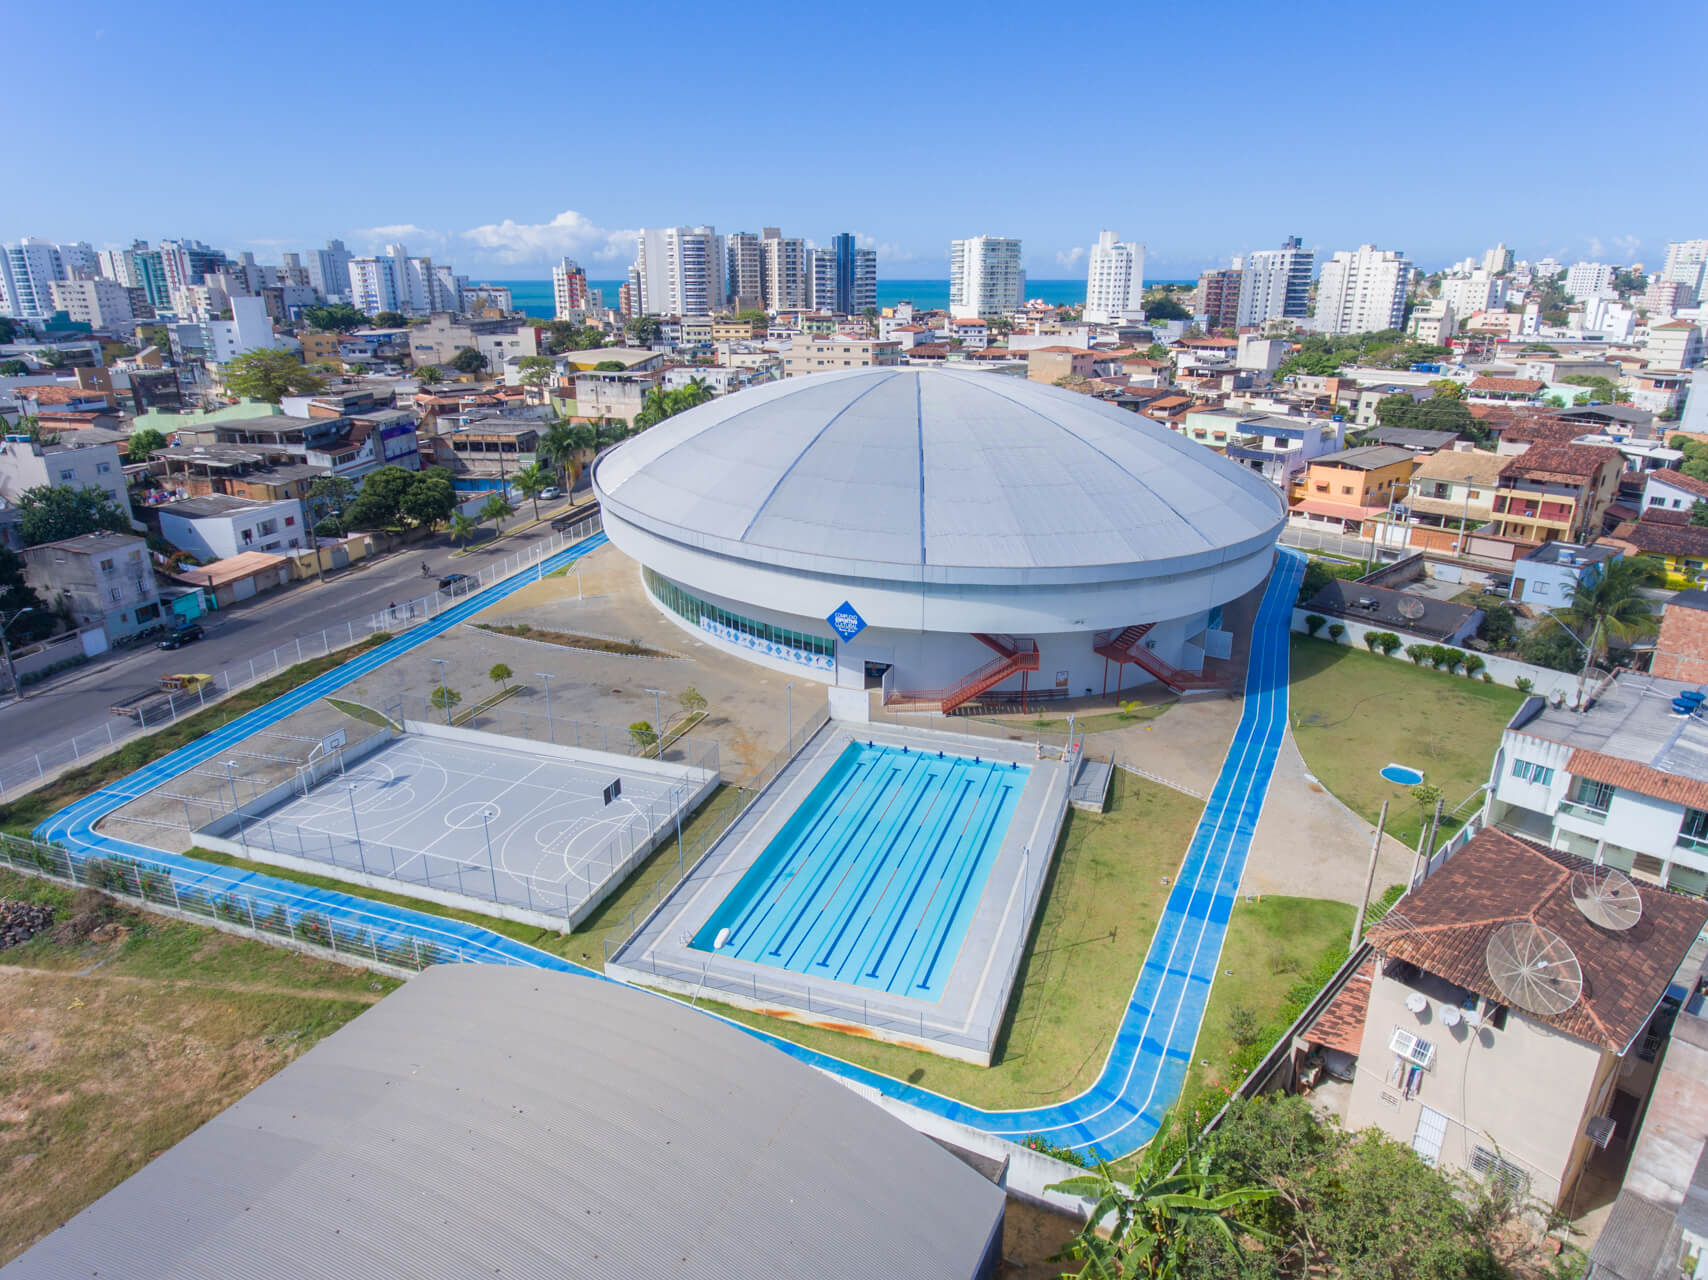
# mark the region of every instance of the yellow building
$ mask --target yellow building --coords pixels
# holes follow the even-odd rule
[[[1295,510],[1314,520],[1358,522],[1385,512],[1393,502],[1404,498],[1417,458],[1410,450],[1392,446],[1366,446],[1338,451],[1311,460],[1301,482],[1295,487]]]

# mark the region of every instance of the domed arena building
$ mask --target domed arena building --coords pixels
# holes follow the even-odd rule
[[[1232,637],[1221,626],[1221,608],[1265,580],[1286,512],[1280,495],[1258,476],[1142,417],[1080,394],[986,372],[876,368],[821,374],[751,389],[686,411],[625,442],[598,460],[592,477],[609,539],[639,564],[652,601],[679,624],[753,662],[848,688],[882,686],[890,704],[954,711],[978,700],[1110,694],[1158,679],[1176,691],[1203,686],[1205,658],[1229,656]]]

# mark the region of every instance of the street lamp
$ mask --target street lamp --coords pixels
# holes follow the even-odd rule
[[[656,688],[645,687],[644,691],[653,694],[655,701],[655,714],[654,727],[657,758],[662,758],[662,725],[659,699],[664,691]]]
[[[439,658],[433,658],[430,660],[438,664],[441,682],[441,689],[444,712],[447,726],[451,725],[451,705],[445,671],[447,659]]]
[[[489,821],[492,810],[483,808],[481,813],[486,844],[489,857],[489,873],[491,877],[493,901],[498,903],[498,892],[496,886],[495,862],[490,838]]]
[[[1592,631],[1590,641],[1586,643],[1554,613],[1550,610],[1545,616],[1543,621],[1553,621],[1582,649],[1585,655],[1584,665],[1579,674],[1576,698],[1577,707],[1581,707],[1587,674],[1593,660],[1594,646],[1599,639],[1602,622],[1598,619]]]
[[[792,752],[793,741],[792,724],[792,696],[793,680],[785,685],[788,732],[785,750]]]
[[[555,734],[553,729],[550,690],[551,673],[537,672],[533,674],[545,681],[546,714],[548,722],[548,739],[555,745]]]
[[[1468,527],[1468,520],[1469,504],[1471,496],[1471,486],[1474,482],[1475,477],[1468,474],[1465,478],[1466,486],[1463,517],[1458,545],[1456,554],[1463,554],[1466,534]]]
[[[0,653],[3,653],[6,668],[14,696],[21,699],[25,696],[22,688],[18,681],[6,634],[11,624],[24,614],[34,612],[33,606],[27,606],[18,610],[9,618],[0,623]]]
[[[243,824],[243,814],[241,810],[235,779],[234,772],[236,765],[234,761],[228,760],[221,763],[225,769],[232,788],[234,809],[239,825],[240,843],[246,850],[246,835]]]

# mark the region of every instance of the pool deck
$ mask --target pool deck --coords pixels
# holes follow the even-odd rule
[[[831,722],[815,735],[605,967],[609,976],[694,997],[698,996],[987,1065],[995,1045],[1068,804],[1069,772],[1059,760],[1039,759],[1034,745],[910,728]],[[811,979],[802,974],[692,947],[691,941],[851,742],[865,742],[1025,764],[1030,769],[940,1000],[922,1000],[846,983]]]

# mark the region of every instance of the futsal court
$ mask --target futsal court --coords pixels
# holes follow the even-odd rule
[[[333,773],[305,794],[295,794],[226,833],[228,842],[398,882],[401,891],[415,885],[524,909],[571,923],[597,903],[611,882],[657,842],[673,837],[679,808],[692,802],[699,786],[686,769],[599,752],[546,754],[470,741],[410,734],[399,736],[341,774]]]

